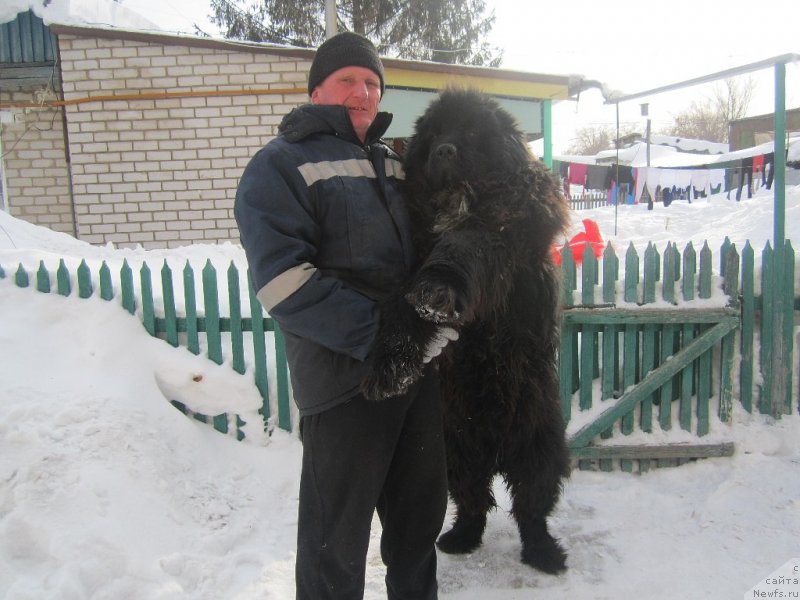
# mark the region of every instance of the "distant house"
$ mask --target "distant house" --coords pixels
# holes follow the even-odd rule
[[[0,26],[0,123],[2,208],[14,216],[70,234],[89,243],[152,248],[239,240],[232,209],[238,178],[253,153],[275,135],[279,122],[293,107],[308,101],[306,85],[313,49],[241,42],[45,21],[28,10]],[[494,95],[515,115],[531,141],[544,137],[546,154],[551,141],[550,104],[578,93],[574,78],[485,68],[385,59],[387,92],[381,107],[396,115],[388,136],[397,139],[409,136],[415,119],[437,91],[448,84],[471,85]]]
[[[737,150],[762,144],[774,140],[774,113],[738,119],[729,123],[729,136],[732,150]],[[789,135],[800,133],[800,108],[785,110],[786,130]]]

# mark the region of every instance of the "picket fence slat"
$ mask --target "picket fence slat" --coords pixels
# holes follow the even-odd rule
[[[177,327],[177,319],[173,279],[172,271],[165,259],[161,272],[162,292],[166,340],[172,347],[177,347],[179,343]]]
[[[265,328],[261,303],[258,301],[251,277],[248,270],[247,276],[248,280],[248,293],[251,318],[251,325],[254,353],[254,376],[255,384],[262,397],[262,407],[261,412],[265,422],[269,422],[271,414],[267,364]]]
[[[49,293],[51,290],[50,275],[45,266],[44,261],[40,261],[39,269],[37,270],[36,277],[36,287],[37,291],[44,293]]]
[[[783,321],[783,342],[782,346],[786,355],[786,369],[785,378],[789,383],[785,388],[782,411],[785,414],[792,414],[792,402],[791,369],[793,353],[794,323],[794,298],[795,256],[791,241],[787,240],[783,254],[786,262],[783,269],[784,290],[785,294],[783,305],[784,310]],[[798,409],[800,410],[800,403]]]
[[[202,271],[204,310],[206,318],[207,354],[208,358],[218,364],[222,364],[223,360],[220,320],[220,313],[218,301],[218,287],[216,270],[208,259]]]
[[[196,355],[200,354],[197,310],[196,303],[196,293],[194,273],[188,260],[183,271],[184,301],[184,309],[186,314],[185,321],[185,331],[187,335],[187,347],[189,351]]]
[[[773,354],[773,336],[774,332],[773,325],[773,311],[762,311],[760,335],[761,343],[761,353],[760,360],[763,376],[762,382],[772,381]],[[762,253],[762,306],[773,306],[774,287],[769,284],[765,286],[764,282],[773,282],[773,264],[774,254],[769,241]],[[762,383],[759,387],[759,411],[763,414],[772,414],[772,403],[771,386]]]
[[[142,317],[143,324],[145,328],[151,336],[155,336],[156,332],[155,325],[155,313],[153,291],[152,284],[151,271],[145,262],[140,271],[140,286]]]
[[[684,463],[693,457],[692,450],[630,453],[613,450],[616,437],[679,428],[701,438],[710,432],[713,419],[725,424],[732,419],[735,398],[744,410],[778,415],[792,411],[794,383],[790,380],[778,399],[771,390],[774,289],[769,283],[776,269],[792,282],[785,290],[781,344],[787,349],[789,366],[795,362],[793,328],[795,313],[800,307],[794,282],[795,254],[788,241],[784,265],[774,265],[775,252],[767,243],[761,255],[761,283],[756,281],[755,249],[747,242],[740,255],[728,238],[719,250],[718,275],[713,272],[714,255],[706,242],[698,253],[690,243],[681,251],[670,242],[661,253],[651,242],[641,257],[632,243],[625,251],[624,268],[610,244],[598,258],[587,244],[577,265],[569,248],[562,249],[563,297],[562,335],[559,350],[559,383],[564,416],[567,423],[584,411],[595,410],[601,414],[569,440],[582,468],[612,469],[615,463],[624,471]],[[32,274],[20,263],[12,277],[17,287],[30,287],[33,275],[37,291],[86,298],[96,295],[108,301],[116,298],[124,310],[138,315],[148,333],[199,355],[202,347],[209,360],[222,365],[227,354],[234,372],[251,376],[263,400],[261,412],[266,427],[274,417],[278,427],[293,430],[288,369],[283,335],[272,319],[264,314],[248,274],[244,289],[240,287],[240,274],[234,262],[228,266],[225,281],[229,315],[220,314],[220,291],[216,268],[207,260],[201,271],[202,314],[198,312],[195,274],[188,260],[182,272],[183,284],[182,315],[176,298],[172,271],[165,260],[160,270],[158,294],[148,264],[142,263],[138,275],[138,291],[127,259],[115,276],[103,261],[95,281],[84,259],[72,274],[61,258],[53,275],[42,260]],[[198,415],[182,407],[190,415],[242,440],[244,420],[238,415]],[[722,292],[728,306],[692,308],[695,299],[709,299]],[[273,333],[274,361],[267,359],[267,334]],[[252,333],[252,355],[245,347],[246,333]],[[269,372],[275,375],[275,390],[271,389]],[[223,333],[230,342],[223,350]],[[592,389],[599,389],[599,398],[594,398]],[[7,272],[0,265],[0,278]]]
[[[230,320],[232,356],[232,369],[241,375],[245,372],[244,345],[239,278],[238,273],[232,261],[228,269],[229,306],[231,313]]]
[[[753,408],[754,356],[753,352],[754,346],[755,314],[755,277],[754,272],[755,254],[753,249],[748,240],[742,251],[741,286],[741,299],[742,321],[740,331],[740,358],[739,399],[742,406],[750,414]]]
[[[274,331],[274,335],[276,355],[276,378],[278,401],[278,426],[283,429],[288,431],[292,430],[289,389],[288,365],[286,357],[285,342],[284,336],[279,327],[275,324]]]
[[[122,307],[133,315],[136,309],[135,297],[135,293],[133,285],[133,273],[131,268],[126,259],[124,259],[120,274],[120,283],[122,299]]]
[[[109,301],[114,298],[114,291],[111,273],[110,269],[105,261],[103,261],[99,272],[100,290],[100,298],[104,300]]]
[[[56,273],[57,291],[59,295],[68,296],[71,294],[71,285],[70,276],[64,260],[61,259]]]
[[[85,260],[82,260],[77,271],[77,275],[79,295],[80,298],[85,299],[91,297],[94,292],[91,275],[91,272]]]

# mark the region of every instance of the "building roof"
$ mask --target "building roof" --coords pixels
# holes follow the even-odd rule
[[[386,86],[413,89],[438,90],[450,85],[472,86],[494,95],[524,98],[547,99],[555,101],[567,99],[578,92],[582,81],[571,76],[523,72],[498,68],[457,65],[383,57]],[[243,51],[287,56],[312,60],[315,49],[268,43],[252,42],[126,29],[92,26],[76,24],[52,23],[50,28],[54,33],[80,36],[135,40],[156,43]]]

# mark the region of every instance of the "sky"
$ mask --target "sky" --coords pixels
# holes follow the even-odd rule
[[[127,313],[116,299],[66,297],[16,287],[11,277],[21,263],[31,278],[42,260],[52,274],[62,258],[73,273],[83,259],[95,275],[102,260],[117,274],[124,259],[135,271],[143,261],[155,269],[165,261],[180,268],[188,260],[198,272],[208,259],[220,270],[232,262],[244,269],[244,254],[237,244],[195,245],[169,250],[115,249],[112,245],[93,246],[0,213],[0,355],[0,598],[7,600],[285,600],[294,597],[294,550],[301,447],[296,436],[280,430],[262,436],[254,410],[259,400],[252,378],[233,373],[228,350],[222,366],[148,335],[137,317]],[[501,481],[494,486],[500,509],[490,514],[483,546],[468,556],[439,555],[440,600],[528,600],[532,598],[686,600],[797,596],[800,586],[771,583],[800,569],[800,418],[796,412],[779,420],[744,413],[737,405],[731,426],[713,421],[707,441],[734,441],[736,455],[638,475],[574,471],[549,524],[569,553],[567,573],[554,577],[536,572],[519,561],[520,543]],[[582,218],[596,219],[604,240],[623,250],[632,242],[641,253],[649,240],[663,250],[668,240],[700,247],[705,239],[716,252],[727,234],[740,249],[748,239],[759,250],[771,236],[773,193],[762,189],[738,203],[723,194],[648,210],[642,204],[572,212],[572,231],[580,230]],[[239,411],[248,423],[248,441],[240,442],[174,410],[168,398],[200,411]],[[379,549],[380,524],[374,520],[368,560],[365,600],[386,599]],[[800,185],[787,188],[787,239],[800,240]],[[678,442],[693,439],[676,425],[668,434],[657,427],[651,440]],[[582,421],[576,407],[571,432]],[[711,299],[725,301],[717,289]]]
[[[562,0],[558,2],[521,2],[517,0],[486,0],[487,9],[495,11],[496,21],[489,41],[505,51],[502,67],[522,71],[563,75],[576,74],[604,82],[612,89],[631,94],[783,55],[800,53],[796,27],[800,17],[800,4],[792,0],[654,0],[614,0],[608,3],[589,0]],[[584,92],[578,102],[560,102],[554,108],[554,151],[564,153],[578,127],[615,126],[615,107],[605,104],[598,90]],[[700,101],[714,97],[714,84],[707,84],[625,103],[620,106],[620,120],[644,132],[646,118],[641,116],[640,103],[648,103],[653,133],[671,124],[676,114],[688,109],[693,100]],[[165,27],[192,33],[191,23],[197,23],[212,35],[215,29],[206,18],[210,6],[203,0],[123,0],[123,5],[140,12]],[[770,69],[752,74],[756,86],[749,115],[766,114],[774,111],[774,71]],[[800,107],[800,62],[787,67],[787,108]]]
[[[800,5],[794,0],[646,0],[614,0],[608,3],[591,0],[561,0],[557,2],[520,2],[516,0],[486,0],[487,13],[494,9],[496,20],[488,41],[504,51],[502,68],[537,73],[580,76],[605,83],[610,89],[625,94],[640,92],[784,55],[800,53],[795,24],[800,20]],[[642,116],[640,105],[647,102],[652,131],[657,134],[673,123],[676,115],[689,109],[694,100],[701,103],[710,100],[721,83],[711,83],[621,103],[620,108],[621,128],[631,128],[644,134],[647,117]],[[557,102],[553,109],[553,147],[555,154],[564,154],[580,128],[615,128],[616,122],[615,106],[606,104],[600,92],[594,89],[582,93],[578,100]],[[211,36],[219,36],[219,30],[208,20],[209,0],[121,0],[121,6],[143,16],[161,30],[195,35],[195,24]],[[750,77],[755,87],[747,117],[774,112],[775,75],[773,67],[739,77],[739,83]],[[71,5],[74,14],[97,14],[100,22],[107,22],[111,0],[51,0],[51,7]],[[786,108],[800,108],[800,63],[787,64]],[[0,20],[15,7],[24,10],[33,0],[5,0],[0,8]],[[136,28],[147,29],[148,25],[128,17],[128,23],[136,22]],[[533,146],[537,155],[543,152],[542,141]]]

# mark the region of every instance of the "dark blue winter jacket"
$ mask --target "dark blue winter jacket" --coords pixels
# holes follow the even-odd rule
[[[285,117],[279,128],[279,135],[253,157],[243,173],[237,191],[234,210],[253,283],[260,301],[284,331],[294,398],[303,414],[317,413],[352,397],[368,369],[367,359],[377,331],[380,316],[377,301],[399,286],[410,270],[413,256],[406,205],[399,189],[403,174],[399,157],[379,140],[391,121],[391,114],[379,113],[363,145],[356,136],[344,106],[303,105]]]

